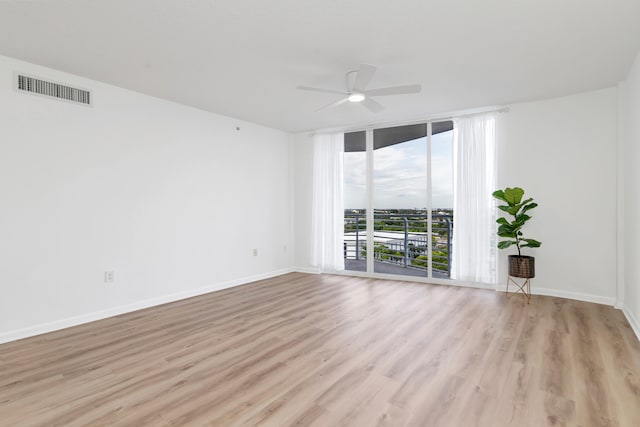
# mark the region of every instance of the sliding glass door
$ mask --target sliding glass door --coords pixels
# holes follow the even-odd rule
[[[378,129],[373,131],[373,195],[374,217],[373,231],[374,245],[374,273],[426,276],[428,264],[428,164],[427,124],[417,125]]]
[[[345,142],[344,165],[344,247],[345,269],[355,271],[367,271],[366,253],[367,245],[367,226],[366,215],[368,202],[367,189],[367,156],[365,131],[347,138],[350,142]]]
[[[453,204],[452,141],[452,121],[385,128],[345,134],[344,176],[345,200],[345,266],[347,270],[364,271],[371,273],[424,277],[448,278],[450,264]]]

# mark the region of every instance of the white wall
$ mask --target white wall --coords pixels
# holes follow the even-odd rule
[[[624,311],[640,339],[640,201],[640,141],[640,53],[634,63],[623,86],[625,94],[626,107],[625,116],[626,129],[625,142],[623,150],[624,156],[624,184],[623,188],[624,200],[624,212],[625,256],[624,263],[625,271],[624,282],[625,286],[624,293]]]
[[[0,293],[0,342],[106,316],[287,271],[293,266],[291,147],[290,134],[217,115],[0,56]],[[17,92],[12,89],[13,70],[93,90],[94,107],[86,107]],[[105,284],[103,275],[106,270],[115,271],[115,284]],[[252,255],[252,248],[258,248],[258,257]]]
[[[532,213],[533,219],[526,226],[526,236],[543,242],[542,248],[527,250],[527,254],[536,256],[536,278],[532,280],[532,289],[535,293],[550,294],[609,304],[614,304],[616,292],[616,173],[617,111],[617,91],[613,88],[548,100],[512,105],[509,112],[500,116],[497,129],[498,149],[498,184],[499,188],[520,186],[540,204]],[[506,256],[513,252],[501,251],[500,280],[502,285],[506,284]]]

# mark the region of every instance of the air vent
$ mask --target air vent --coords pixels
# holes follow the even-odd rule
[[[19,74],[17,76],[17,90],[23,92],[51,97],[76,103],[87,105],[91,105],[91,95],[90,91],[76,88]]]

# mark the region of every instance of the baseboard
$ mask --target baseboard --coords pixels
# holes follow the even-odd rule
[[[346,270],[341,271],[326,273],[329,274],[382,279],[385,280],[403,280],[420,283],[424,283],[440,285],[458,286],[482,289],[489,289],[501,292],[506,292],[506,285],[493,285],[481,283],[448,280],[432,278],[430,279],[411,276],[401,276],[397,275],[376,273],[375,275],[365,272]],[[614,306],[616,302],[615,297],[606,297],[583,293],[536,287],[532,287],[531,292],[534,295],[551,296],[607,305]],[[321,272],[312,268],[298,268],[293,269],[297,272],[316,274],[320,274]]]
[[[186,291],[140,301],[133,303],[94,312],[41,324],[7,332],[0,334],[0,344],[30,337],[67,328],[127,313],[159,305],[184,299],[245,284],[274,277],[293,272],[298,270],[291,268],[287,268],[273,271],[223,282]]]
[[[356,277],[360,277],[383,280],[404,281],[427,284],[453,286],[483,289],[494,290],[495,286],[490,284],[482,283],[459,281],[454,281],[447,279],[429,278],[416,276],[376,273],[372,274],[367,272],[350,270],[344,270],[340,271],[326,272],[326,274],[338,275]]]
[[[321,272],[319,268],[311,267],[296,267],[292,270],[295,272],[305,273],[310,274],[321,274]]]
[[[614,306],[615,302],[615,298],[577,292],[565,291],[555,289],[532,287],[531,290],[532,295],[550,296],[582,301]],[[495,290],[502,292],[506,292],[506,285],[499,285]]]
[[[640,323],[638,320],[629,309],[626,305],[622,308],[623,314],[624,314],[637,337],[639,341],[640,339]]]

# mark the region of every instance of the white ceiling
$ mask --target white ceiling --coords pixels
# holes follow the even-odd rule
[[[640,47],[640,0],[268,0],[0,0],[0,54],[10,56],[199,108],[293,132],[299,131],[413,119],[456,110],[547,98],[613,86],[625,76]],[[316,113],[315,109],[338,99],[338,95],[296,91],[297,84],[343,90],[345,72],[356,68],[362,62],[379,67],[369,88],[417,83],[423,84],[423,93],[376,98],[387,107],[377,115],[356,104],[346,103],[335,109]]]

